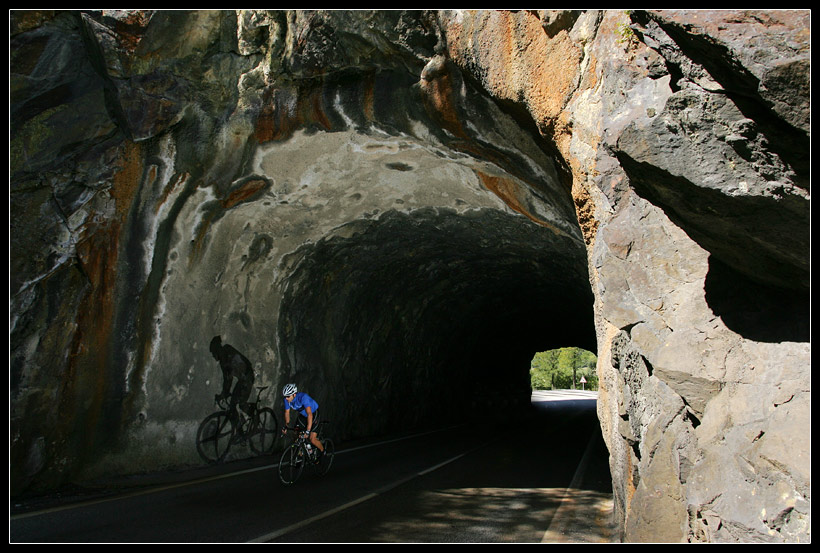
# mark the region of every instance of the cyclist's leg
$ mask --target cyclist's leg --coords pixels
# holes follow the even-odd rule
[[[324,446],[318,438],[318,433],[315,431],[311,431],[309,437],[310,441],[314,446],[318,448],[321,453],[324,453]],[[318,428],[320,417],[317,410],[313,415],[313,428]]]
[[[321,452],[323,452],[324,448],[323,444],[319,441],[317,432],[312,430],[309,434],[309,442]],[[320,420],[318,409],[313,415],[312,428],[317,428]],[[307,417],[299,412],[299,421],[303,428],[307,428]]]
[[[232,393],[231,400],[246,414],[250,416],[250,409],[248,400],[249,400],[252,390],[252,383],[240,380],[237,383]]]
[[[236,398],[235,395],[231,394],[228,399],[228,410],[230,414],[230,418],[232,423],[237,430],[237,431],[241,431],[241,423],[242,421],[239,415]]]
[[[248,402],[251,391],[251,386],[247,383],[240,380],[236,383],[230,396],[230,409],[237,427],[239,429],[245,430],[243,422],[249,419],[251,414]]]

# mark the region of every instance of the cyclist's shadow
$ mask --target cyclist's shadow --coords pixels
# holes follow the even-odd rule
[[[204,418],[198,429],[196,440],[197,451],[203,460],[210,464],[215,464],[223,461],[232,447],[246,443],[255,454],[260,455],[272,454],[278,434],[278,422],[272,409],[268,407],[260,407],[260,395],[268,386],[257,386],[257,396],[255,401],[247,403],[247,414],[236,406],[232,409],[225,399],[215,399],[218,410]]]

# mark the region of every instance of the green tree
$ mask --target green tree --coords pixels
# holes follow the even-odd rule
[[[567,347],[536,353],[532,360],[530,373],[532,388],[537,390],[552,389],[580,389],[597,390],[596,356],[592,353],[581,348]],[[581,380],[582,376],[587,382],[582,385]]]

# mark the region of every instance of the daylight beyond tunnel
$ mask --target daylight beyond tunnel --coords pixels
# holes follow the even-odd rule
[[[309,382],[312,392],[325,399],[329,415],[344,426],[335,431],[347,437],[421,426],[473,413],[475,409],[530,400],[529,364],[534,352],[559,346],[574,345],[595,351],[592,301],[583,246],[576,241],[517,215],[489,209],[461,213],[436,208],[409,213],[389,212],[377,220],[351,222],[342,237],[329,238],[303,249],[286,290],[279,321],[280,372],[289,380]]]

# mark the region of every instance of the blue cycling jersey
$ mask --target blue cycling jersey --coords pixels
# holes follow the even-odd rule
[[[303,392],[295,393],[292,403],[286,399],[284,400],[285,404],[285,410],[292,409],[307,417],[306,407],[310,407],[312,412],[315,414],[319,407],[318,403],[307,394]]]

